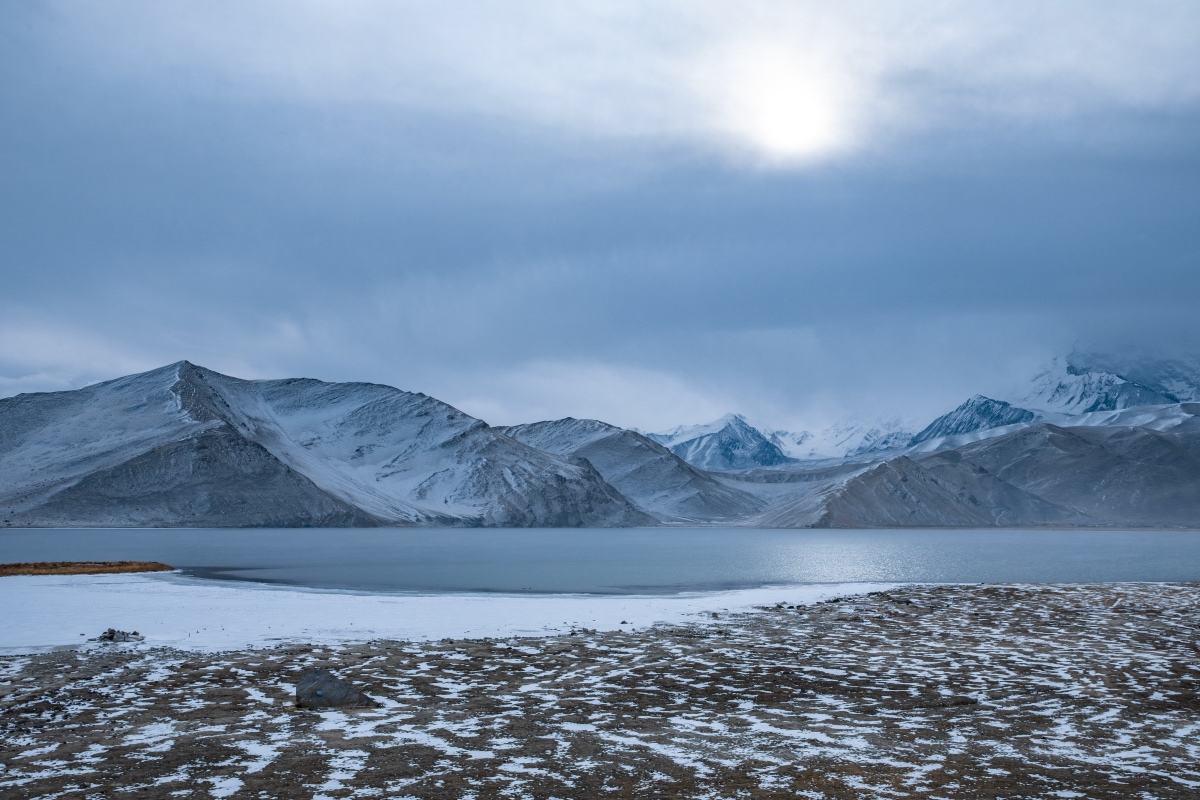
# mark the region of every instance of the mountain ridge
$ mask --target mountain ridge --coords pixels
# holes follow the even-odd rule
[[[867,442],[864,434],[844,457],[807,461],[792,458],[739,414],[653,436],[597,420],[566,418],[496,428],[428,395],[372,383],[331,383],[309,378],[242,380],[185,361],[69,391],[25,394],[0,399],[0,526],[492,526],[614,527],[670,525],[788,527],[1004,526],[1021,527],[1200,527],[1200,403],[1190,401],[1095,410],[1074,414],[1023,407],[977,394],[901,442],[895,431]],[[1105,378],[1096,384],[1101,389],[1083,407],[1162,397]],[[1167,373],[1178,388],[1191,385],[1176,371]]]

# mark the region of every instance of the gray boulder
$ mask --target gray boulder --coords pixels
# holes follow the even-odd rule
[[[377,701],[325,670],[308,670],[301,675],[296,687],[296,707],[307,708],[376,707],[380,705]]]
[[[124,631],[112,628],[108,628],[101,634],[97,637],[93,637],[92,641],[105,642],[139,642],[145,639],[138,631]]]

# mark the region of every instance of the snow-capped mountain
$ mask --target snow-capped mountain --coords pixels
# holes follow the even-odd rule
[[[661,434],[647,434],[649,438],[661,444],[692,465],[707,470],[727,471],[777,466],[791,462],[778,446],[739,414],[728,414],[707,425],[682,426]]]
[[[773,475],[762,471],[729,477],[731,485],[756,488],[772,502],[751,524],[768,527],[1096,527],[1200,527],[1200,403],[1157,408],[1155,414],[1138,409],[1110,413],[1109,425],[1066,427],[1040,421],[995,429],[995,435],[926,453],[915,451],[873,462],[848,462]],[[1138,424],[1148,419],[1155,427]]]
[[[770,432],[769,437],[789,458],[802,461],[855,457],[905,447],[912,436],[913,425],[899,418],[885,418],[876,420],[847,420],[813,430],[792,431],[776,430]]]
[[[899,423],[832,426],[818,434],[765,434],[738,415],[652,437],[594,420],[563,419],[498,429],[423,394],[368,383],[328,383],[307,378],[248,382],[184,362],[76,390],[0,398],[0,526],[332,526],[365,525],[622,526],[664,524],[855,527],[922,526],[1200,526],[1200,379],[1180,365],[1116,373],[1075,363],[1036,389],[1059,410],[975,396],[910,436]],[[781,441],[794,453],[835,452],[823,459],[789,457]]]
[[[975,395],[950,412],[936,419],[921,431],[911,438],[909,445],[915,445],[933,439],[970,433],[1033,421],[1037,415],[1028,409],[1019,408],[1001,400],[996,400],[979,395]]]
[[[531,446],[556,455],[583,458],[595,466],[605,480],[619,490],[640,508],[665,522],[707,522],[741,518],[760,510],[764,503],[753,495],[724,485],[705,472],[694,467],[660,444],[637,432],[620,428],[600,421],[568,418],[559,420],[518,425],[502,429],[510,436]]]
[[[182,362],[156,370],[70,392],[24,395],[0,401],[0,517],[43,524],[224,525],[313,524],[624,525],[652,522],[584,461],[571,461],[528,446],[431,397],[374,384],[323,382],[309,379],[245,381]]]
[[[1128,371],[1123,374],[1112,370],[1120,363],[1112,357],[1090,356],[1073,353],[1066,358],[1055,359],[1033,378],[1030,387],[1017,399],[1017,405],[1034,409],[1071,414],[1118,410],[1136,406],[1159,405],[1196,400],[1200,395],[1200,371],[1190,372],[1183,362],[1158,362],[1141,366],[1137,371],[1139,378],[1134,378]]]
[[[907,443],[909,450],[923,452],[959,447],[1039,422],[1047,422],[1066,427],[1128,426],[1133,425],[1164,431],[1177,424],[1180,417],[1190,416],[1179,404],[1200,399],[1200,361],[1181,359],[1169,360],[1074,353],[1064,358],[1055,358],[1028,383],[1008,393],[1016,401],[997,400],[978,395],[932,422]]]
[[[1149,354],[1132,352],[1122,353],[1101,353],[1075,351],[1067,357],[1068,365],[1080,372],[1106,372],[1143,387],[1173,402],[1200,402],[1200,358],[1191,357],[1159,358]]]

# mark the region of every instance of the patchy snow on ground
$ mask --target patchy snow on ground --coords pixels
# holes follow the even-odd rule
[[[809,605],[778,605],[703,623],[553,636],[285,646],[210,653],[116,644],[0,658],[0,796],[6,797],[511,798],[895,798],[899,800],[1083,797],[1098,800],[1200,797],[1200,584],[1114,584],[1087,586],[917,586]],[[297,678],[310,668],[329,669],[380,702],[372,708],[308,710],[293,705]]]
[[[0,608],[24,610],[0,616],[0,653],[15,654],[83,643],[110,627],[144,634],[144,647],[165,646],[197,651],[220,651],[297,641],[327,643],[370,641],[376,639],[427,640],[568,633],[574,629],[634,630],[658,623],[712,620],[710,612],[741,610],[778,603],[807,604],[836,597],[892,588],[891,584],[823,584],[667,595],[366,594],[273,587],[261,584],[193,580],[170,574],[91,576],[19,576],[0,579]]]

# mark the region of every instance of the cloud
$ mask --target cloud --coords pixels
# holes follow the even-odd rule
[[[576,137],[640,139],[705,148],[768,166],[804,165],[867,148],[882,148],[910,130],[961,124],[964,116],[1015,121],[1075,118],[1109,107],[1163,108],[1196,103],[1200,6],[1189,2],[1091,3],[852,2],[838,4],[768,0],[733,5],[723,2],[552,2],[398,3],[367,0],[333,3],[316,0],[192,3],[132,0],[113,4],[60,3],[56,9],[67,46],[93,57],[98,65],[139,79],[212,85],[214,89],[339,108],[358,103],[494,117],[565,131]]]
[[[1193,307],[1200,285],[1194,203],[1200,173],[1196,3],[664,3],[159,2],[0,4],[0,176],[0,393],[80,384],[185,358],[243,377],[305,376],[382,382],[432,394],[495,422],[591,415],[652,430],[736,411],[788,427],[849,413],[931,416],[1079,341],[1197,343]]]
[[[664,370],[583,360],[561,361],[536,360],[475,374],[471,387],[458,387],[453,393],[460,408],[493,424],[510,424],[569,416],[598,419],[654,431],[673,427],[681,419],[710,419],[720,416],[736,404],[731,396],[690,385],[687,379]]]

